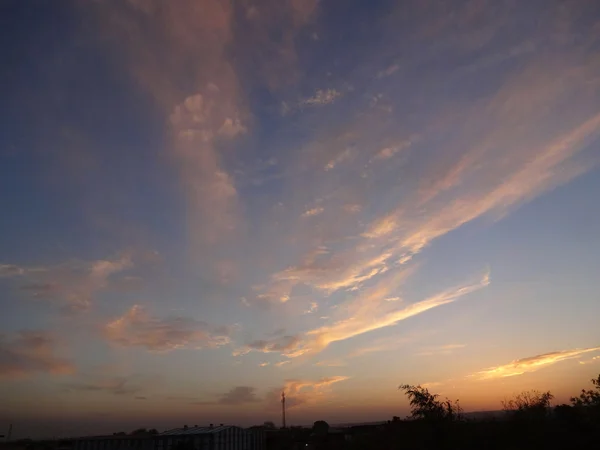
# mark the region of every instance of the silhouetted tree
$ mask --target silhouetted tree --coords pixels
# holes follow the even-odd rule
[[[583,389],[578,397],[573,397],[570,399],[573,405],[577,407],[586,406],[593,406],[600,407],[600,373],[597,379],[592,379],[591,381],[595,388],[595,390],[587,390]]]
[[[403,390],[409,399],[411,410],[411,417],[415,419],[423,419],[433,421],[445,420],[452,421],[460,419],[462,411],[458,400],[454,401],[447,399],[443,401],[438,400],[439,395],[430,393],[427,388],[424,388],[419,385],[415,386],[409,385],[401,385],[399,389]]]
[[[554,397],[549,391],[545,392],[541,392],[534,390],[522,392],[511,399],[502,401],[503,409],[514,418],[531,420],[533,419],[540,420],[546,418],[550,410],[550,402]]]
[[[588,390],[582,389],[582,390],[578,397],[572,397],[571,400],[572,404],[582,419],[582,421],[589,425],[600,427],[600,373],[597,378],[591,380],[592,383],[595,389]]]
[[[324,435],[328,434],[329,428],[329,424],[325,421],[321,420],[317,420],[319,421],[314,422],[312,429],[313,433],[316,435]]]
[[[554,397],[549,391],[541,393],[535,390],[525,391],[517,395],[513,398],[502,402],[503,408],[506,411],[512,411],[543,410],[545,413],[550,404],[550,402]]]
[[[276,428],[275,424],[271,421],[265,421],[263,425],[264,428],[267,429],[276,429]]]

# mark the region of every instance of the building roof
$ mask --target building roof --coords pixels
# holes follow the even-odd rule
[[[159,436],[191,435],[210,434],[218,433],[225,430],[232,428],[238,428],[228,425],[223,426],[201,427],[175,428],[177,429],[168,430],[164,432],[159,434]]]

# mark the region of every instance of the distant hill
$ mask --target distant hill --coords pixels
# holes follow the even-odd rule
[[[481,411],[467,412],[463,414],[466,419],[477,420],[500,419],[506,418],[506,412],[502,410],[493,410],[491,411]]]
[[[465,419],[474,420],[504,419],[506,416],[505,411],[501,410],[493,410],[489,411],[475,411],[462,413]],[[332,427],[339,428],[346,428],[355,426],[359,426],[378,425],[385,424],[389,421],[385,420],[385,421],[354,422],[348,423],[341,423],[331,424]]]

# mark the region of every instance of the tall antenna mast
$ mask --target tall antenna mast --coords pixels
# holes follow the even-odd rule
[[[281,396],[282,410],[282,427],[285,428],[286,428],[286,424],[285,407],[285,394],[283,391]]]

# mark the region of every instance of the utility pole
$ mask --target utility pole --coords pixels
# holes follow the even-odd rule
[[[282,398],[281,402],[282,404],[282,428],[286,429],[286,424],[285,405],[285,394],[283,391],[281,396]]]
[[[9,426],[9,428],[7,436],[7,441],[10,441],[11,440],[12,430],[13,427],[11,423]]]

